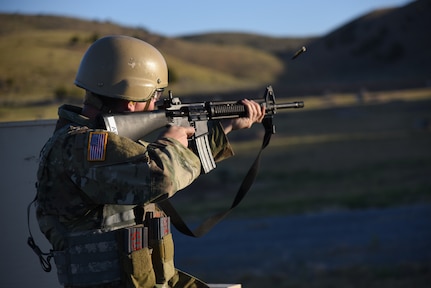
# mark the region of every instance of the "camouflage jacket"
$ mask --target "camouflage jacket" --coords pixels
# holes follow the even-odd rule
[[[110,214],[155,202],[161,197],[169,197],[190,184],[199,176],[201,166],[199,158],[190,150],[173,139],[165,138],[159,139],[152,143],[141,141],[135,142],[129,139],[98,128],[96,123],[82,115],[79,107],[65,105],[59,108],[59,118],[55,132],[40,153],[37,189],[38,187],[37,215],[40,228],[57,251],[63,249],[63,238],[65,233],[76,232],[103,228],[103,219]],[[219,123],[210,123],[210,143],[215,160],[219,161],[233,155],[231,147]]]

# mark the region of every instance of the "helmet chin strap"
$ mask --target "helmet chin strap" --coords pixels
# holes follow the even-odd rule
[[[148,109],[150,105],[153,98],[151,97],[150,99],[146,101],[146,106],[144,107],[144,111],[148,111]]]
[[[156,94],[158,93],[157,90],[157,88],[153,93],[151,97],[146,101],[145,100],[146,104],[144,108],[144,111],[148,111],[149,107],[151,103],[155,98]]]

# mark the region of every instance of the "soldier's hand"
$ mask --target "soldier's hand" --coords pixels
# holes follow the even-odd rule
[[[161,137],[166,138],[172,138],[178,141],[183,145],[188,148],[188,138],[190,138],[195,133],[195,129],[192,127],[184,127],[180,126],[172,125],[168,127],[167,131],[162,134]]]
[[[230,131],[249,128],[255,123],[261,123],[265,115],[265,108],[260,106],[260,104],[252,100],[243,99],[241,104],[245,105],[247,113],[247,117],[236,118],[229,120],[223,122],[224,131],[227,135]]]

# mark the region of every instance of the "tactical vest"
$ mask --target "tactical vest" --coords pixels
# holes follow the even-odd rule
[[[164,284],[175,275],[175,269],[173,259],[173,243],[170,231],[170,219],[162,215],[154,209],[153,205],[148,205],[143,224],[107,231],[113,227],[123,226],[121,223],[123,219],[127,222],[134,214],[132,210],[109,216],[110,225],[105,221],[107,230],[95,230],[65,235],[65,249],[61,251],[53,251],[59,281],[62,285],[73,286],[87,286],[105,283],[121,282],[128,284],[132,287],[153,287],[157,284]]]
[[[58,280],[63,286],[88,286],[107,283],[121,283],[127,287],[153,287],[157,284],[164,284],[175,275],[175,269],[173,259],[173,242],[170,230],[170,218],[160,213],[153,203],[145,206],[141,212],[137,211],[136,207],[128,205],[105,205],[101,228],[95,230],[71,233],[65,229],[55,216],[42,216],[44,222],[55,228],[56,232],[61,234],[64,241],[64,250],[52,252],[57,269]],[[54,144],[59,140],[67,135],[68,127],[64,127],[55,132],[43,149],[39,172],[44,174],[44,164]]]

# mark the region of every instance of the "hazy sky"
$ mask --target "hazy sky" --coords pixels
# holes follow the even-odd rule
[[[75,0],[71,1],[51,0],[0,0],[0,12],[34,14],[48,14],[69,16],[92,20],[109,21],[126,26],[137,27],[142,27],[152,32],[166,36],[175,36],[208,32],[246,32],[262,34],[270,36],[308,36],[323,35],[359,16],[378,8],[402,6],[413,1],[411,0],[275,0],[253,1],[220,0],[216,1],[167,0],[163,1],[157,0],[150,1],[146,0],[106,0],[102,1],[94,0]]]

